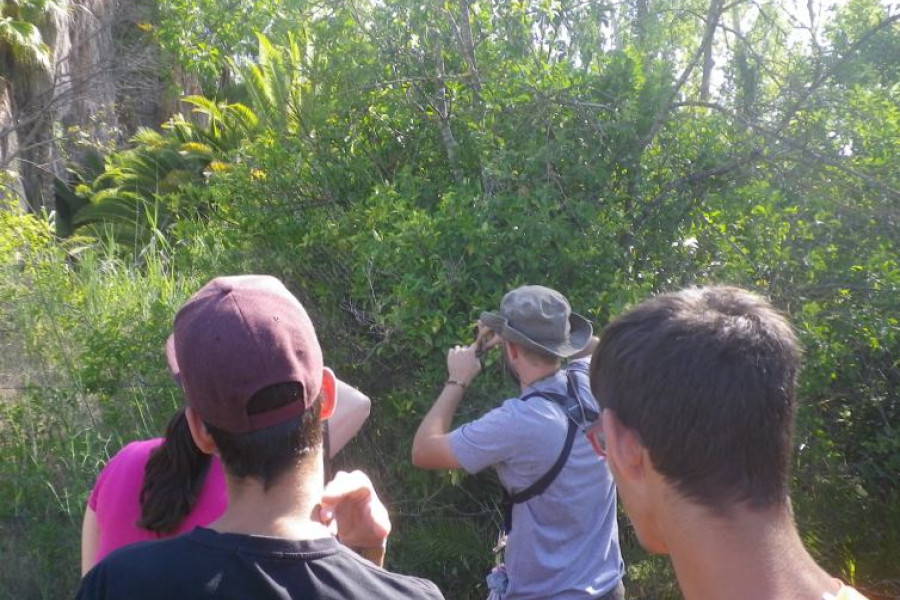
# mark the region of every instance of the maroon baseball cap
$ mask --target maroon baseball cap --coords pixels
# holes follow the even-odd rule
[[[319,397],[323,379],[323,357],[312,323],[301,304],[278,279],[263,274],[214,278],[185,303],[175,317],[174,330],[166,345],[166,353],[170,369],[183,388],[189,404],[208,425],[234,433],[250,432],[277,424],[302,414]],[[296,381],[303,387],[303,396],[296,402],[262,413],[247,414],[247,402],[259,391],[272,385]]]

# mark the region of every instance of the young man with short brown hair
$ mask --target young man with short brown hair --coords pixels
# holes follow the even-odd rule
[[[340,473],[325,486],[321,421],[329,416],[335,403],[335,377],[323,364],[322,353],[312,323],[298,300],[274,277],[249,275],[214,279],[189,299],[177,314],[168,358],[173,372],[179,372],[187,403],[186,414],[193,439],[201,451],[220,454],[226,475],[228,507],[218,521],[175,538],[136,544],[114,551],[85,575],[76,597],[81,599],[138,600],[214,598],[316,598],[442,600],[441,594],[431,582],[391,573],[381,568],[391,523],[368,478],[360,472]]]
[[[795,527],[789,497],[789,479],[793,450],[796,382],[801,363],[801,350],[789,322],[760,296],[735,287],[699,287],[653,297],[614,319],[603,330],[591,364],[591,387],[603,410],[602,423],[588,431],[599,453],[605,453],[624,507],[633,524],[640,543],[651,552],[670,555],[685,600],[864,600],[856,591],[828,575],[806,551]]]

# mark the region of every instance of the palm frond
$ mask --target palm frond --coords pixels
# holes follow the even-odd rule
[[[112,188],[101,191],[94,196],[91,203],[85,206],[73,216],[73,226],[77,228],[89,224],[106,223],[138,223],[144,213],[145,200],[136,194],[116,188]]]
[[[258,117],[261,125],[274,131],[296,132],[303,116],[305,96],[311,88],[303,73],[304,59],[308,50],[303,41],[305,37],[300,38],[290,35],[286,46],[275,46],[265,35],[257,34],[259,47],[257,63],[249,64],[239,64],[233,61],[231,65],[245,83],[251,107]]]
[[[51,20],[60,20],[66,17],[69,7],[69,2],[66,0],[26,0],[19,3],[19,13],[21,18],[35,24],[39,25]]]
[[[259,124],[259,117],[248,107],[239,103],[228,104],[225,110],[226,121],[232,129],[239,131],[246,135],[255,132]]]
[[[131,138],[131,143],[138,145],[152,148],[162,145],[166,143],[164,136],[158,131],[141,126]]]
[[[7,46],[14,60],[23,65],[45,71],[50,71],[52,67],[52,54],[50,48],[44,43],[43,38],[37,26],[27,21],[15,20],[10,17],[2,17],[0,21],[0,44]]]

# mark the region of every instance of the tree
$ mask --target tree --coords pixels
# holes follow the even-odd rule
[[[50,198],[45,196],[50,188],[48,183],[52,178],[42,169],[52,161],[50,148],[37,142],[49,137],[53,122],[48,110],[52,86],[52,72],[53,62],[51,46],[55,32],[54,20],[63,16],[68,6],[67,0],[27,0],[23,2],[4,0],[0,14],[0,65],[4,66],[0,78],[0,95],[8,95],[10,108],[17,123],[16,130],[26,202],[34,212],[50,205]]]
[[[897,214],[900,123],[897,64],[899,15],[876,0],[851,0],[832,14],[779,1],[500,1],[297,3],[292,36],[259,38],[238,22],[210,67],[211,97],[189,99],[200,119],[176,118],[164,132],[142,131],[126,150],[108,155],[103,173],[74,188],[86,205],[82,230],[104,240],[101,217],[121,226],[126,241],[141,240],[137,274],[170,272],[200,279],[222,271],[279,273],[313,309],[333,355],[378,402],[358,458],[395,497],[399,528],[394,560],[438,580],[461,597],[484,597],[478,583],[489,560],[495,481],[412,472],[406,461],[413,427],[442,379],[445,347],[469,340],[471,322],[513,285],[538,282],[559,288],[599,327],[626,306],[655,292],[715,280],[760,290],[789,313],[807,348],[794,507],[815,551],[832,572],[888,588],[896,573],[900,453],[895,423],[900,418],[896,358],[900,352]],[[635,597],[672,597],[664,576],[624,530]],[[158,35],[183,40],[189,28],[236,17],[200,2],[201,13],[158,26]],[[500,375],[481,379],[462,418],[476,415],[505,391]],[[228,86],[220,85],[220,58],[228,57]],[[215,31],[203,29],[196,38],[219,44]],[[270,19],[248,7],[246,22]],[[89,260],[72,271],[92,274]]]

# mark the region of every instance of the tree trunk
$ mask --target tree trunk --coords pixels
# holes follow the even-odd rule
[[[462,180],[463,174],[459,165],[458,152],[458,146],[450,126],[451,109],[445,83],[445,70],[442,52],[442,45],[439,32],[435,31],[433,36],[434,44],[434,56],[437,73],[437,88],[436,101],[432,105],[437,116],[439,129],[450,167],[454,180],[458,183]]]
[[[21,192],[27,209],[34,212],[55,209],[53,181],[57,177],[65,178],[65,163],[79,164],[84,155],[97,156],[90,148],[112,148],[132,135],[138,126],[159,126],[159,106],[163,88],[155,53],[145,39],[137,39],[126,46],[116,40],[117,25],[128,31],[127,39],[134,40],[135,23],[146,20],[145,13],[152,8],[147,0],[120,3],[115,0],[72,0],[68,10],[57,17],[47,19],[38,26],[44,42],[52,50],[52,66],[49,72],[17,63],[10,57],[5,57],[5,87],[0,92],[0,168],[13,171],[14,185],[4,184],[4,193]],[[120,128],[120,110],[127,114],[126,127]]]
[[[50,74],[40,70],[17,67],[12,70],[12,106],[18,144],[16,160],[27,209],[31,212],[49,211],[54,208],[52,182],[55,175],[56,162],[53,147],[53,118],[50,110],[53,92]]]
[[[0,199],[18,198],[19,206],[23,209],[27,208],[24,202],[24,191],[21,185],[21,181],[12,169],[12,161],[18,150],[18,144],[12,112],[11,99],[9,88],[5,79],[0,78]],[[0,57],[0,63],[4,58]]]
[[[459,0],[459,9],[460,13],[458,22],[462,51],[468,66],[470,76],[469,78],[476,97],[476,102],[481,102],[480,96],[481,84],[476,63],[474,45],[471,30],[469,0]]]
[[[707,25],[706,29],[708,41],[703,47],[703,58],[702,75],[700,93],[700,100],[704,102],[708,101],[710,97],[710,89],[712,72],[715,65],[713,55],[715,30],[718,26],[719,21],[722,15],[724,6],[724,0],[711,0],[710,7],[707,16]]]
[[[649,0],[636,0],[635,5],[635,20],[633,24],[633,29],[638,47],[644,49],[646,45],[647,27],[647,22],[650,13],[649,8]]]

